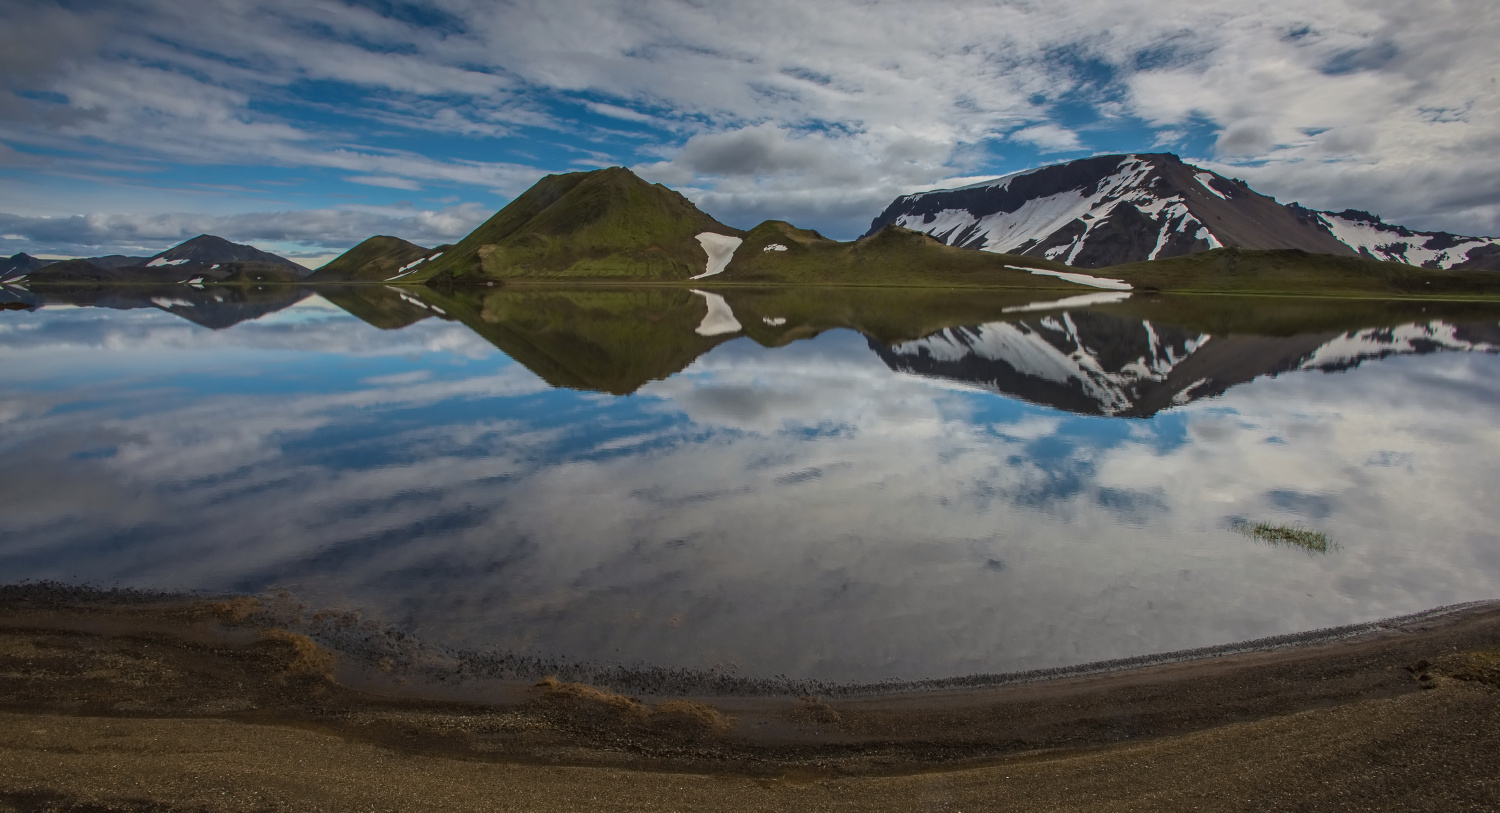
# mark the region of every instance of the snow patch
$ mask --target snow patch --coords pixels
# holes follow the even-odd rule
[[[765,251],[786,251],[789,249],[785,245],[777,243],[773,243],[765,246],[762,250]]]
[[[721,273],[728,265],[735,251],[743,241],[738,237],[717,234],[709,232],[704,232],[695,236],[707,254],[706,270],[701,274],[692,277],[689,279],[699,279]]]
[[[731,308],[722,296],[690,288],[691,293],[704,297],[708,307],[708,313],[694,332],[705,337],[740,332],[743,328],[735,317]],[[737,246],[739,240],[735,237]]]
[[[1211,173],[1201,172],[1194,176],[1201,186],[1207,191],[1221,199],[1228,200],[1227,196],[1216,189],[1212,184],[1214,177]]]
[[[1405,234],[1397,227],[1360,220],[1349,220],[1332,213],[1319,213],[1318,217],[1329,229],[1334,237],[1357,251],[1361,251],[1378,259],[1405,263],[1416,266],[1435,265],[1440,268],[1448,269],[1465,261],[1470,251],[1483,246],[1500,244],[1500,238],[1461,238],[1461,243],[1440,249],[1432,249],[1426,247],[1435,235],[1429,233],[1411,232]]]
[[[148,263],[146,267],[153,267],[174,266],[184,264],[191,261],[186,259],[169,260],[165,258],[157,258]]]

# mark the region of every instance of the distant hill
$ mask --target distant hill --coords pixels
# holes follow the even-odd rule
[[[46,266],[50,262],[36,258],[24,253],[19,253],[0,261],[0,282],[4,282],[22,278],[39,269]]]
[[[752,229],[735,250],[724,271],[713,279],[729,282],[886,285],[946,284],[1078,288],[1053,277],[1033,275],[1030,269],[1067,271],[1066,266],[1043,259],[969,251],[945,245],[927,234],[892,225],[855,242],[838,242],[782,221],[768,221]]]
[[[708,246],[737,242],[743,231],[726,226],[699,210],[686,197],[662,185],[648,183],[622,167],[547,176],[410,278],[440,285],[517,277],[572,279],[623,278],[641,280],[685,280],[705,272],[709,266]],[[709,234],[709,244],[697,239]]]
[[[143,266],[153,258],[149,256],[108,255],[96,257],[82,258],[94,265],[103,268],[114,268]]]
[[[299,281],[308,274],[308,269],[292,261],[247,245],[238,244],[210,235],[201,235],[153,256],[142,258],[119,255],[69,260],[48,264],[30,273],[28,283],[130,283],[134,284],[222,280],[237,273],[258,275],[260,281]]]
[[[207,265],[242,262],[251,262],[282,266],[299,278],[307,276],[310,272],[306,267],[280,256],[260,250],[248,245],[233,243],[220,237],[204,234],[193,238],[151,257],[143,265],[147,267],[158,267],[168,265]]]
[[[900,196],[872,221],[870,235],[891,224],[929,233],[948,245],[1050,259],[1075,267],[1092,268],[1180,256],[1227,246],[1258,250],[1293,249],[1328,255],[1359,256],[1435,268],[1500,269],[1500,240],[1412,230],[1386,224],[1371,214],[1352,210],[1336,213],[1315,211],[1259,194],[1241,182],[1184,162],[1175,154],[1101,155],[1021,172],[959,188]]]
[[[405,276],[415,271],[422,262],[441,253],[450,246],[428,249],[396,237],[380,235],[369,238],[307,275],[306,282],[387,281]]]

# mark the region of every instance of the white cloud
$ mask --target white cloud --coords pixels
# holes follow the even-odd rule
[[[1014,141],[1035,146],[1043,152],[1060,152],[1076,150],[1083,145],[1076,133],[1067,129],[1048,123],[1024,128],[1010,134],[1009,138]]]

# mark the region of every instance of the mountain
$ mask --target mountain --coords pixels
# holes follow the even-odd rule
[[[97,257],[81,258],[100,268],[117,268],[143,266],[153,258],[147,256],[107,255]]]
[[[210,235],[201,235],[151,257],[142,258],[119,255],[61,261],[48,264],[31,273],[28,284],[126,283],[139,284],[216,281],[232,278],[236,282],[296,282],[308,275],[308,269],[292,261],[247,245],[238,244]]]
[[[1385,224],[1364,212],[1321,213],[1259,194],[1242,182],[1186,163],[1173,153],[1098,156],[1026,171],[955,189],[937,190],[898,197],[871,223],[870,235],[891,224],[929,233],[948,245],[1055,260],[1074,267],[1093,268],[1180,256],[1222,247],[1262,250],[1292,249],[1327,255],[1362,256],[1436,268],[1500,269],[1500,240],[1418,232]]]
[[[709,270],[711,256],[727,243],[737,243],[743,232],[724,225],[696,208],[686,197],[659,184],[650,184],[620,166],[600,170],[546,176],[442,255],[408,277],[438,285],[479,282],[510,277],[583,278],[628,278],[642,280],[685,280]]]
[[[389,281],[413,273],[422,262],[441,253],[450,246],[428,249],[395,237],[382,235],[369,238],[317,269],[305,279],[310,282]]]
[[[41,260],[24,253],[19,253],[0,261],[0,282],[10,281],[25,277],[31,273],[47,265],[48,261]]]
[[[204,234],[191,239],[149,258],[143,265],[147,267],[158,267],[172,265],[186,265],[203,266],[230,263],[251,262],[282,266],[299,278],[307,276],[310,270],[297,263],[269,252],[265,252],[248,245],[233,243],[220,237]]]

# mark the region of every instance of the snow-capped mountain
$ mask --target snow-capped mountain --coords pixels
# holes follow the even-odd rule
[[[1335,237],[1362,254],[1377,259],[1401,262],[1416,266],[1444,268],[1468,268],[1500,270],[1500,238],[1465,237],[1443,232],[1417,232],[1398,225],[1386,224],[1379,217],[1363,211],[1350,209],[1339,213],[1319,212],[1313,213]]]
[[[893,370],[974,385],[1012,397],[1076,413],[1145,418],[1161,410],[1225,392],[1228,388],[1258,377],[1298,370],[1342,371],[1387,356],[1444,351],[1500,352],[1500,326],[1462,326],[1436,321],[1329,334],[1309,334],[1281,337],[1238,335],[1219,337],[1087,311],[1064,312],[1039,317],[946,329],[925,338],[888,347],[871,340],[870,346]]]
[[[1500,240],[1418,232],[1386,224],[1363,212],[1322,213],[1260,195],[1243,182],[1186,163],[1174,154],[1104,155],[1025,171],[960,188],[925,192],[899,197],[871,223],[871,235],[890,223],[928,233],[949,245],[1044,258],[1088,268],[1191,254],[1226,245],[1252,249],[1299,249],[1315,253],[1366,256],[1434,267],[1500,268]]]

